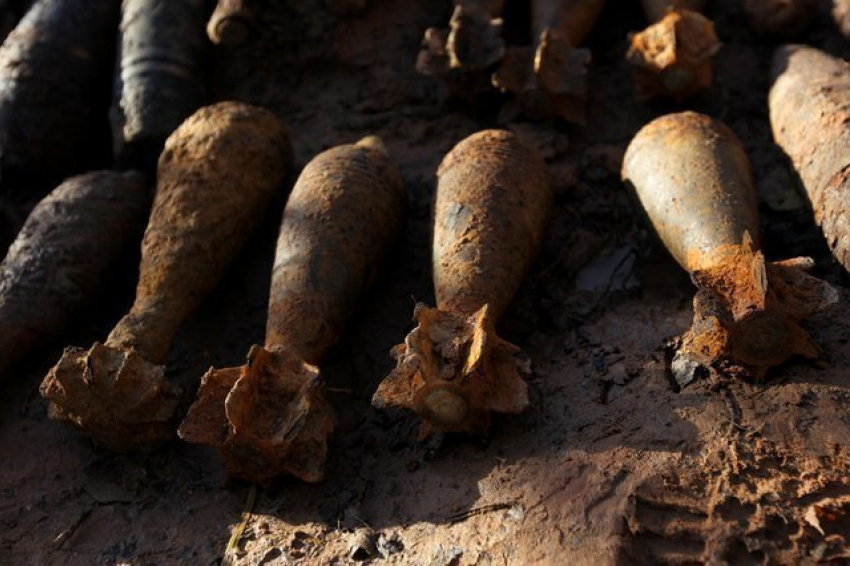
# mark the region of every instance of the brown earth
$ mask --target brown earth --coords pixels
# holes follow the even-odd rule
[[[323,366],[338,419],[324,483],[311,487],[287,478],[257,492],[252,514],[230,558],[240,563],[352,563],[351,555],[380,562],[427,564],[704,562],[746,564],[849,561],[850,503],[850,371],[840,361],[850,350],[847,300],[803,324],[825,352],[817,363],[794,360],[772,371],[764,385],[735,382],[699,383],[676,393],[666,372],[665,339],[687,328],[694,289],[686,276],[649,236],[619,182],[619,164],[628,139],[653,116],[688,107],[722,119],[741,137],[753,163],[760,195],[766,257],[771,260],[810,254],[819,262],[815,274],[844,289],[849,279],[831,258],[770,135],[766,102],[772,46],[750,32],[739,1],[717,0],[712,13],[724,46],[717,56],[715,87],[686,105],[634,103],[625,54],[628,31],[644,27],[637,6],[611,1],[589,43],[594,52],[589,123],[586,129],[516,121],[505,99],[487,96],[474,105],[441,100],[441,86],[415,74],[413,64],[423,29],[447,21],[449,5],[434,11],[434,2],[373,0],[364,13],[340,21],[317,10],[315,0],[271,1],[265,34],[249,47],[217,57],[217,98],[233,97],[270,106],[288,119],[299,169],[320,150],[374,133],[382,136],[399,161],[412,202],[407,229],[384,276],[345,339]],[[498,420],[488,440],[453,437],[418,443],[415,418],[403,412],[378,413],[369,406],[370,395],[393,364],[387,351],[407,334],[415,299],[433,304],[429,264],[430,209],[437,163],[456,142],[476,130],[504,125],[540,143],[553,171],[557,193],[554,215],[541,256],[500,328],[503,337],[523,347],[534,361],[530,412]],[[72,429],[48,420],[37,386],[64,343],[28,361],[1,387],[5,411],[0,418],[0,562],[17,564],[212,563],[219,560],[250,494],[247,484],[227,484],[214,450],[175,442],[154,455],[118,456],[96,448]],[[221,287],[179,334],[166,373],[191,394],[207,367],[239,365],[249,345],[263,339],[271,264],[282,202],[278,202]],[[114,289],[67,340],[68,345],[101,340],[132,300],[136,258],[129,257],[126,269],[114,275]],[[803,40],[845,57],[850,52],[824,11]],[[515,4],[508,9],[508,36],[521,42],[525,23]],[[20,221],[20,205],[3,204],[4,217]]]

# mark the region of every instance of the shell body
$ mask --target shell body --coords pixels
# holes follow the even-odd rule
[[[847,173],[850,160],[850,72],[846,62],[813,48],[793,45],[779,48],[774,55],[773,70],[774,81],[769,96],[770,120],[775,141],[789,157],[800,178],[811,203],[815,220],[819,224],[836,259],[850,272],[850,180]]]
[[[105,285],[108,275],[131,245],[140,239],[149,206],[149,198],[143,177],[135,172],[121,173],[102,171],[81,175],[67,180],[48,195],[34,208],[0,266],[0,379],[13,362],[56,338],[73,323],[81,308],[94,299]]]
[[[238,368],[212,369],[203,377],[197,398],[178,432],[187,441],[217,446],[229,475],[263,483],[280,474],[290,474],[310,483],[323,478],[328,438],[333,428],[333,413],[325,398],[324,386],[317,365],[338,339],[364,298],[382,263],[402,231],[407,198],[398,169],[376,138],[367,138],[356,144],[332,148],[315,157],[303,170],[291,194],[284,212],[272,277],[265,347],[253,346],[248,355],[248,363]]]
[[[10,177],[24,176],[29,185],[34,175],[52,184],[72,174],[84,171],[94,159],[85,152],[99,140],[89,138],[89,132],[98,132],[97,112],[99,103],[108,104],[108,81],[118,8],[114,0],[39,0],[30,9],[0,47],[0,173],[4,181]]]
[[[712,255],[725,245],[742,243],[746,232],[757,243],[760,236],[757,197],[748,158],[737,136],[722,123],[691,111],[658,118],[640,130],[628,147],[623,164],[623,180],[633,188],[655,231],[678,263],[691,272],[712,263]]]
[[[458,143],[445,158],[439,168],[436,200],[432,268],[438,308],[452,314],[470,315],[488,303],[491,316],[498,320],[512,301],[537,253],[543,236],[553,197],[549,172],[541,157],[511,133],[499,130],[487,130],[473,135]]]
[[[291,165],[292,152],[286,127],[275,115],[264,109],[234,102],[225,102],[203,108],[186,120],[169,138],[159,159],[157,189],[149,222],[144,236],[136,300],[130,312],[111,333],[108,344],[134,347],[156,363],[164,361],[174,335],[185,320],[214,289],[236,255],[247,242],[257,217],[261,216],[275,193],[281,191]]]
[[[304,168],[287,202],[279,236],[273,274],[266,337],[266,345],[287,344],[310,363],[318,363],[339,338],[377,276],[379,269],[403,229],[407,198],[401,176],[395,164],[383,151],[358,144],[335,147],[318,155]]]
[[[208,42],[204,29],[206,14],[205,0],[123,0],[119,42],[119,63],[115,78],[112,108],[110,114],[113,136],[113,149],[116,161],[124,167],[138,167],[146,170],[153,167],[166,139],[181,123],[204,103],[206,92],[203,68]]]

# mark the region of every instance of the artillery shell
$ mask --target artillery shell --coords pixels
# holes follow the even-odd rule
[[[378,408],[397,406],[413,409],[426,419],[423,435],[433,431],[457,431],[480,432],[488,428],[491,412],[517,413],[528,405],[526,385],[521,376],[522,365],[516,357],[518,348],[495,335],[495,324],[511,303],[538,250],[553,198],[549,171],[540,156],[508,131],[486,130],[464,139],[446,156],[438,170],[432,266],[437,304],[436,310],[418,305],[414,314],[418,325],[394,351],[398,364],[395,370],[379,387],[371,402]]]
[[[206,55],[208,41],[204,33],[205,12],[205,0],[123,0],[119,46],[119,68],[116,73],[111,118],[115,159],[122,166],[148,170],[154,165],[166,139],[183,121],[204,103],[206,91],[202,69]]]
[[[316,364],[320,363],[339,339],[402,230],[406,205],[406,194],[397,167],[373,138],[368,138],[356,144],[340,146],[318,155],[305,167],[292,192],[284,212],[273,271],[265,345],[252,347],[245,367],[211,370],[204,376],[197,400],[179,429],[180,436],[187,441],[218,446],[229,475],[260,483],[284,472],[311,483],[323,479],[328,437],[333,429],[333,417]]]
[[[827,284],[803,273],[813,263],[808,257],[768,263],[760,251],[757,199],[749,163],[742,145],[732,131],[716,120],[693,112],[684,112],[658,118],[643,128],[630,143],[623,163],[623,179],[635,192],[657,234],[679,264],[689,272],[698,289],[694,304],[694,323],[683,337],[672,368],[681,385],[692,381],[699,367],[762,378],[767,370],[797,354],[816,358],[818,353],[798,323],[836,298],[834,290]]]
[[[310,162],[299,177],[285,208],[277,249],[271,292],[266,336],[268,345],[286,345],[310,363],[319,363],[339,338],[357,310],[366,290],[373,284],[381,264],[403,229],[407,198],[400,174],[394,162],[373,138],[366,138],[357,144],[340,146],[324,152]],[[319,224],[317,218],[328,219]]]
[[[69,327],[83,306],[92,301],[103,287],[107,276],[131,244],[141,236],[150,201],[142,175],[134,172],[122,174],[110,171],[88,173],[69,179],[54,190],[34,208],[0,266],[0,379],[4,378],[12,363],[59,337],[63,330]]]
[[[532,47],[519,47],[509,49],[492,79],[493,85],[503,91],[517,93],[519,106],[523,113],[534,118],[559,116],[571,122],[584,124],[588,91],[587,74],[591,58],[590,50],[577,48],[590,33],[605,4],[605,0],[571,0],[567,1],[535,0],[532,4],[532,31],[537,43]]]
[[[106,104],[114,32],[118,17],[118,8],[113,0],[39,0],[30,9],[0,48],[0,174],[4,179],[24,177],[29,185],[35,177],[41,182],[52,184],[72,174],[84,171],[93,161],[86,153],[91,146],[90,132],[97,129],[96,111],[99,102]],[[100,97],[98,89],[102,80],[104,89]]]
[[[641,203],[661,240],[677,262],[690,273],[700,269],[715,250],[725,245],[741,245],[745,233],[749,233],[758,247],[760,234],[757,199],[748,158],[736,135],[720,122],[692,111],[660,117],[644,127],[630,143],[623,166],[623,178],[634,185]]]
[[[807,28],[817,14],[818,0],[745,0],[744,7],[756,32],[762,35],[788,38],[799,34]]]
[[[104,345],[97,343],[89,350],[69,347],[42,383],[42,395],[50,400],[53,417],[71,422],[101,444],[116,450],[147,449],[172,435],[170,423],[177,400],[176,389],[165,380],[162,366],[174,337],[181,325],[214,288],[248,237],[275,192],[280,190],[291,163],[291,150],[285,126],[272,112],[240,103],[226,102],[203,108],[184,122],[169,138],[159,161],[157,190],[143,242],[139,281],[133,307],[111,332]]]
[[[850,87],[850,74],[846,62],[811,47],[791,45],[776,49],[773,62],[773,83],[769,97],[770,120],[775,141],[788,156],[799,176],[811,203],[815,220],[820,225],[835,258],[850,272],[850,233],[848,219],[850,215],[850,182],[848,178],[848,165],[850,161],[850,129],[847,121],[850,117],[847,92]]]
[[[699,13],[684,9],[672,9],[660,20],[639,33],[633,35],[626,57],[632,67],[637,99],[646,100],[659,96],[667,96],[679,100],[685,99],[710,86],[712,81],[712,57],[721,47],[712,22]]]
[[[207,25],[207,35],[213,43],[230,46],[237,46],[246,42],[251,35],[255,19],[256,3],[260,0],[218,0],[216,7]]]

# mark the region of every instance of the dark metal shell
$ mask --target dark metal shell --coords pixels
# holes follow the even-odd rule
[[[657,234],[679,264],[690,272],[706,267],[712,262],[712,251],[724,245],[742,243],[747,232],[756,244],[759,240],[758,202],[749,162],[741,143],[733,132],[718,120],[692,112],[684,112],[660,117],[642,128],[631,142],[625,155],[622,171],[623,180],[634,190]]]
[[[57,338],[68,327],[84,305],[93,299],[103,287],[110,272],[132,244],[140,240],[150,201],[142,174],[131,172],[120,174],[110,170],[86,174],[68,179],[40,202],[33,210],[0,266],[0,378],[12,362]]]
[[[84,171],[91,165],[92,132],[97,132],[98,103],[108,104],[108,76],[119,9],[114,0],[39,0],[30,9],[0,48],[0,174],[3,180],[22,177],[31,185],[34,178],[52,184],[72,174]],[[99,95],[97,88],[102,81],[104,89]]]
[[[398,240],[404,225],[407,197],[397,165],[385,152],[362,143],[335,147],[318,155],[304,168],[287,202],[279,236],[272,280],[266,338],[267,347],[286,344],[310,363],[318,363],[338,340],[346,326],[362,303],[365,291],[372,285],[390,249]]]
[[[148,170],[155,164],[166,138],[190,115],[204,103],[206,95],[205,79],[203,69],[209,42],[204,31],[207,13],[205,0],[123,0],[119,46],[119,65],[116,72],[113,103],[110,115],[113,133],[113,143],[116,160],[122,166],[137,167]]]

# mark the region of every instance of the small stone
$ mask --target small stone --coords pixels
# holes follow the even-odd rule
[[[388,538],[383,533],[378,537],[377,544],[377,550],[381,557],[385,559],[394,554],[400,553],[404,550],[404,546],[397,532],[393,532]]]

